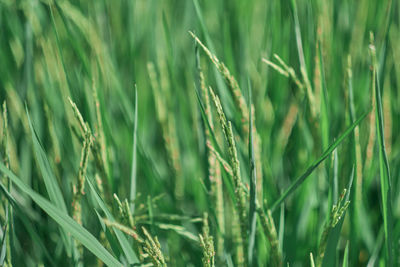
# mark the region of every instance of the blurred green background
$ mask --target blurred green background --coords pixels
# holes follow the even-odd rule
[[[302,78],[293,7],[290,1],[230,0],[167,1],[155,0],[76,1],[0,0],[0,102],[7,101],[9,126],[9,149],[11,169],[36,191],[47,196],[35,158],[25,106],[59,183],[69,210],[79,166],[81,143],[72,130],[74,118],[68,97],[76,103],[84,118],[94,130],[98,127],[93,90],[94,86],[99,96],[102,123],[104,128],[105,150],[110,190],[122,199],[129,198],[135,109],[135,84],[138,97],[137,160],[137,178],[138,206],[145,206],[155,198],[153,213],[183,215],[190,218],[167,222],[181,227],[197,236],[202,225],[191,220],[211,211],[207,193],[207,158],[203,123],[196,95],[197,72],[195,62],[195,43],[188,31],[193,31],[214,54],[226,65],[241,87],[244,97],[248,100],[248,88],[251,83],[255,113],[255,124],[261,140],[261,161],[263,184],[263,195],[268,204],[272,204],[295,178],[303,173],[307,168],[351,123],[349,100],[348,57],[351,57],[355,112],[356,118],[373,106],[371,82],[370,32],[374,33],[379,66],[379,82],[382,94],[385,140],[392,181],[393,213],[395,220],[400,216],[400,141],[399,137],[400,117],[400,6],[398,1],[341,0],[312,1],[296,0],[298,19],[306,70],[315,98],[312,104],[306,91],[298,88],[292,79],[285,77],[263,62],[265,58],[279,65],[272,55],[276,54]],[[348,240],[350,266],[384,265],[385,259],[379,173],[379,150],[375,130],[375,112],[371,113],[359,126],[360,162],[356,166],[353,138],[347,138],[337,150],[337,171],[333,166],[331,157],[310,176],[298,190],[286,200],[284,208],[273,213],[285,261],[292,266],[309,266],[309,253],[316,254],[323,225],[330,211],[332,179],[337,178],[339,194],[347,186],[353,169],[355,173],[353,189],[357,186],[362,193],[358,203],[363,208],[359,213],[352,202],[345,220],[337,250],[340,263]],[[28,215],[26,223],[15,213],[15,266],[51,265],[47,252],[56,266],[70,266],[73,260],[67,259],[56,224],[25,195],[14,190],[14,194]],[[220,96],[224,109],[238,136],[238,148],[244,184],[249,183],[249,165],[246,139],[239,129],[240,117],[239,112],[220,75],[204,53],[200,51],[201,63],[207,82]],[[200,266],[202,248],[178,232],[152,227],[152,222],[144,222],[160,240],[162,249],[172,266]],[[83,206],[83,225],[96,236],[100,236],[100,226],[91,205],[85,200]],[[225,242],[226,258],[218,258],[219,267],[235,261],[234,243],[231,225],[227,222]],[[269,257],[267,241],[260,232],[257,236],[257,263],[265,267]],[[167,123],[175,138],[172,163],[164,135],[163,120]],[[321,88],[321,74],[318,64],[318,41],[320,45],[324,67],[326,95]],[[177,176],[184,181],[182,199],[175,195]],[[400,224],[394,220],[393,241],[398,244]],[[94,256],[85,252],[85,266],[97,264]],[[325,96],[327,117],[321,119],[321,100]],[[88,176],[95,176],[96,168],[92,162],[88,168]],[[211,233],[216,234],[215,219],[211,215]],[[224,218],[229,222],[231,215],[227,210]],[[115,214],[118,207],[110,202]],[[225,201],[230,201],[225,191]]]

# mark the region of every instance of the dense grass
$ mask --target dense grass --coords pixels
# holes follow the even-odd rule
[[[400,6],[398,1],[316,1],[294,0],[288,1],[228,0],[156,1],[0,0],[0,159],[0,265],[15,266],[223,266],[398,266],[400,262],[400,179]]]

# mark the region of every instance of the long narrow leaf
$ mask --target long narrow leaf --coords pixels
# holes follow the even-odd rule
[[[328,106],[327,87],[326,89],[325,74],[324,63],[322,55],[322,49],[321,44],[322,43],[318,42],[318,56],[319,66],[320,76],[321,94],[320,98],[321,108],[320,113],[321,111],[320,118],[321,127],[322,141],[323,149],[326,149],[329,143],[329,125]]]
[[[345,211],[341,217],[341,218],[334,228],[330,231],[327,242],[322,263],[322,267],[332,267],[336,266],[336,254],[339,240],[344,220],[345,216],[347,212]],[[347,187],[346,194],[344,201],[349,201],[350,199],[351,192],[354,179],[354,173],[355,175],[354,167],[353,167],[349,182]],[[335,204],[337,204],[336,201]]]
[[[90,251],[106,264],[109,266],[122,266],[122,264],[111,255],[100,243],[94,236],[70,217],[63,212],[59,210],[59,208],[37,193],[30,188],[1,163],[0,164],[0,171],[7,175],[18,188],[31,197],[31,199],[62,227],[66,231],[70,233],[73,237],[79,241]]]
[[[2,232],[2,238],[0,244],[0,266],[3,266],[5,261],[7,249],[6,244],[7,234],[7,222],[1,230]],[[8,217],[8,214],[7,215]]]
[[[201,28],[203,32],[207,46],[208,46],[210,51],[215,55],[215,51],[213,43],[206,26],[198,0],[193,0],[193,3],[195,8],[196,14],[199,20]],[[223,97],[223,99],[227,99],[224,97],[229,96],[229,94],[222,78],[215,66],[213,68],[214,77],[215,76],[219,91]]]
[[[121,253],[120,250],[120,248],[116,239],[104,222],[103,218],[102,217],[97,210],[95,210],[97,217],[108,241],[112,250],[118,259]]]
[[[257,198],[256,193],[256,177],[257,179],[255,161],[254,142],[253,129],[252,104],[252,91],[250,81],[248,82],[249,98],[248,103],[249,109],[249,152],[250,174],[250,199],[249,220],[249,224],[250,234],[249,238],[248,249],[249,265],[252,266],[253,262],[253,258],[255,255],[254,244],[255,246],[256,226],[256,220],[257,216],[256,211],[256,202]]]
[[[42,174],[45,185],[51,201],[59,208],[64,212],[67,213],[67,209],[65,203],[62,193],[57,182],[57,180],[51,168],[45,152],[41,144],[35,131],[31,120],[28,111],[27,113],[28,119],[31,132],[32,136],[32,139],[34,147],[34,151],[36,155],[39,167]]]
[[[342,135],[338,137],[336,141],[332,143],[322,155],[306,170],[304,174],[303,174],[294,181],[292,183],[279,198],[271,207],[271,212],[273,212],[284,200],[304,182],[319,165],[320,163],[324,161],[337,146],[350,134],[355,127],[357,125],[365,118],[370,111],[367,111],[358,119],[350,126],[348,127]]]
[[[136,84],[135,86],[135,107],[134,122],[133,139],[132,158],[131,181],[130,194],[131,208],[131,212],[134,213],[134,209],[135,207],[134,202],[136,195],[136,184],[137,154],[137,136],[138,116],[138,98]]]
[[[116,229],[114,229],[115,234],[127,259],[130,264],[138,263],[138,260],[136,255],[124,234],[120,231]],[[106,216],[111,222],[115,221],[114,218],[111,213],[108,209],[106,205],[103,201],[100,196],[95,189],[95,188],[90,179],[86,179],[87,183],[88,183],[92,193],[93,193],[94,198]]]
[[[7,190],[5,186],[1,183],[0,184],[0,188],[6,197],[8,201],[12,206],[15,213],[13,214],[17,215],[19,220],[21,221],[24,226],[30,237],[41,249],[49,262],[51,266],[56,266],[52,257],[48,251],[40,236],[37,233],[35,228],[30,221],[28,215],[27,215],[25,210],[22,209],[22,208],[17,201]],[[0,266],[4,266],[0,262]]]
[[[222,156],[222,151],[218,143],[213,130],[207,116],[205,112],[205,108],[200,96],[200,95],[197,89],[195,89],[196,94],[200,109],[202,117],[204,121],[205,126],[207,127],[210,132],[212,144],[218,153]]]
[[[382,103],[379,79],[377,62],[375,53],[375,49],[372,44],[373,72],[372,87],[375,92],[376,110],[376,121],[377,133],[379,148],[379,157],[380,175],[381,189],[383,212],[384,228],[385,232],[386,250],[386,262],[387,266],[393,266],[393,246],[392,235],[393,237],[392,228],[393,227],[392,214],[391,181],[390,172],[388,160],[386,152],[385,143]]]
[[[204,123],[209,130],[211,134],[211,140],[215,149],[216,149],[218,153],[222,156],[221,151],[222,151],[217,142],[214,132],[211,127],[210,123],[205,113],[205,109],[198,91],[196,90],[195,90],[197,98],[199,104],[202,117],[204,121]],[[228,191],[230,198],[231,196],[232,201],[235,201],[233,185],[232,180],[227,178],[225,175],[222,175],[224,183],[226,184]],[[226,161],[225,158],[224,161]]]
[[[347,242],[346,245],[344,254],[343,259],[343,265],[341,266],[345,267],[348,267],[349,265],[349,242]]]
[[[29,114],[27,110],[26,111],[31,132],[34,150],[37,160],[43,179],[45,186],[51,202],[62,212],[66,215],[68,215],[68,213],[62,192],[59,186],[56,178],[51,168],[45,152],[41,144],[34,128]],[[67,251],[68,255],[70,255],[72,246],[72,242],[66,233],[61,230],[61,235]]]

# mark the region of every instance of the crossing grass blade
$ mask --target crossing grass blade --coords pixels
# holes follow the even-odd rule
[[[31,120],[28,111],[27,113],[28,119],[31,132],[34,149],[37,159],[45,184],[47,190],[51,201],[59,208],[64,212],[67,213],[67,211],[64,199],[56,178],[51,168],[45,152],[41,145],[37,135],[35,131]]]
[[[138,259],[129,242],[125,236],[120,230],[114,229],[115,234],[120,245],[127,259],[129,264],[133,264],[138,263]],[[105,204],[96,190],[90,179],[86,179],[87,182],[89,186],[93,196],[99,206],[106,216],[111,222],[115,221],[113,216]]]
[[[28,111],[26,110],[27,115],[32,137],[33,144],[36,157],[42,176],[48,194],[51,202],[62,212],[67,216],[68,213],[64,199],[63,194],[58,184],[57,179],[54,174],[51,168],[45,152],[42,146],[36,133]],[[71,252],[72,244],[70,239],[63,229],[61,227],[62,238],[67,250],[69,256]]]
[[[291,184],[284,192],[275,202],[270,209],[272,213],[276,208],[294,191],[306,180],[319,165],[320,163],[324,161],[337,146],[345,139],[362,120],[367,116],[370,111],[367,111],[358,119],[350,126],[343,132],[343,134],[338,137],[336,141],[332,143],[320,157],[320,158],[315,161],[303,174],[294,181]]]
[[[95,210],[97,217],[103,230],[113,252],[117,259],[119,259],[121,254],[120,247],[118,244],[118,242],[115,237],[111,232],[109,228],[105,224],[103,219],[97,210]]]
[[[49,262],[51,266],[56,266],[56,265],[53,259],[47,249],[40,236],[36,233],[35,228],[30,221],[28,217],[23,209],[19,204],[15,198],[8,192],[5,186],[1,183],[0,184],[0,188],[2,192],[6,197],[10,204],[13,208],[15,213],[16,213],[24,226],[30,237],[40,248]],[[4,266],[0,262],[0,266]]]
[[[122,266],[122,264],[109,253],[100,243],[93,235],[67,215],[63,212],[59,210],[59,208],[37,193],[30,188],[1,163],[0,164],[0,171],[9,177],[12,181],[20,190],[29,195],[31,199],[53,219],[58,223],[63,230],[71,234],[74,238],[80,242],[90,251],[106,264],[106,265],[111,266]]]

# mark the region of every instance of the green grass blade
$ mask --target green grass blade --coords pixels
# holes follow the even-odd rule
[[[56,42],[57,50],[59,54],[63,72],[64,72],[66,78],[67,86],[68,91],[69,91],[71,86],[70,85],[71,83],[69,75],[66,70],[66,67],[64,57],[61,46],[60,41],[59,33],[56,25],[55,18],[53,10],[54,9],[56,10],[57,7],[56,7],[55,3],[50,3],[50,0],[49,2],[49,7],[51,18],[53,28],[56,39]]]
[[[280,213],[279,226],[278,235],[279,247],[281,250],[282,252],[283,248],[283,243],[285,228],[285,207],[283,202],[280,206]]]
[[[212,144],[221,157],[222,157],[221,151],[222,151],[218,144],[218,143],[213,130],[206,114],[204,106],[202,102],[201,97],[197,89],[195,89],[196,94],[197,98],[199,104],[202,117],[204,121],[205,126],[207,127],[210,133]],[[234,201],[235,201],[233,185],[233,183],[231,179],[225,175],[222,175],[223,179],[228,191],[228,193],[233,202]],[[226,162],[226,160],[222,158],[225,162]]]
[[[211,52],[211,53],[216,54],[215,49],[213,43],[206,26],[204,19],[198,0],[193,0],[193,2],[195,9],[196,14],[200,24],[200,26],[205,38],[206,44]],[[217,89],[218,89],[222,99],[226,100],[230,99],[230,95],[223,79],[219,72],[215,66],[213,66],[213,71],[217,84]],[[226,111],[228,115],[230,111],[228,108],[230,106],[228,106]]]
[[[202,98],[200,94],[201,89],[200,72],[200,64],[199,47],[197,41],[195,41],[195,60],[197,71],[197,76],[195,82],[195,86],[196,86],[195,90],[197,99],[199,104],[202,117],[204,121],[205,126],[208,130],[210,132],[212,144],[218,153],[222,156],[222,151],[218,144],[213,128],[211,127],[211,123],[206,113],[206,108],[202,100]]]
[[[346,245],[344,254],[343,259],[343,264],[342,266],[344,267],[348,267],[349,265],[349,242],[347,242]]]
[[[296,0],[291,0],[291,6],[293,14],[294,24],[295,22],[295,32],[297,49],[299,58],[300,66],[301,73],[304,84],[306,88],[307,96],[309,100],[310,108],[313,117],[317,116],[316,115],[316,109],[314,95],[312,91],[311,85],[308,77],[306,64],[303,47],[302,42],[301,32],[299,20],[298,15]]]
[[[120,230],[114,229],[115,234],[125,255],[127,259],[129,264],[139,263],[137,257],[130,244],[126,237]],[[113,216],[105,204],[96,190],[90,179],[86,179],[86,180],[97,203],[106,216],[111,222],[115,221]]]
[[[137,136],[138,116],[138,101],[137,88],[135,84],[135,101],[134,122],[133,138],[132,159],[131,178],[130,182],[131,184],[130,191],[131,211],[133,214],[134,212],[135,207],[134,202],[136,195],[136,185],[137,173],[136,175],[137,167]]]
[[[350,126],[345,130],[343,134],[338,137],[336,141],[331,144],[320,157],[320,158],[315,161],[303,174],[294,181],[292,183],[284,192],[279,198],[271,207],[271,212],[273,212],[286,198],[302,184],[319,165],[320,163],[324,161],[337,146],[344,140],[363,119],[367,116],[370,111],[367,111],[358,119]]]
[[[315,263],[314,260],[313,255],[314,254],[310,253],[310,265],[311,267],[315,267]]]
[[[305,61],[303,49],[302,42],[300,27],[300,23],[299,23],[297,7],[296,0],[291,0],[291,6],[293,14],[293,16],[295,24],[296,46],[297,45],[298,54],[301,67],[304,68],[305,66]]]
[[[8,224],[6,223],[5,223],[1,230],[2,232],[2,239],[0,243],[0,266],[3,266],[5,261],[7,249],[6,243],[7,235],[6,236],[7,228]]]
[[[256,205],[257,197],[257,192],[256,188],[257,180],[256,167],[256,163],[254,151],[254,145],[253,126],[252,103],[252,97],[250,79],[248,80],[249,98],[249,152],[250,174],[250,199],[249,222],[249,226],[250,232],[248,248],[249,261],[249,265],[252,266],[253,264],[253,259],[255,256],[255,252],[254,247],[256,235],[257,221]]]
[[[119,247],[118,242],[104,222],[103,218],[101,216],[98,212],[99,211],[95,210],[97,217],[103,230],[113,252],[117,259],[120,255],[121,254],[120,249],[120,245]]]
[[[334,228],[330,231],[327,242],[323,259],[322,264],[323,267],[335,267],[336,265],[336,254],[342,227],[344,222],[344,219],[346,215],[347,211],[345,211],[342,216],[341,218]],[[354,167],[353,167],[349,182],[347,188],[346,195],[344,201],[349,201],[352,187],[354,179],[354,172],[355,174]],[[334,203],[337,204],[337,202]]]
[[[199,90],[195,90],[197,98],[199,104],[202,117],[204,121],[205,126],[207,127],[210,133],[212,144],[215,149],[219,154],[222,158],[223,153],[222,155],[221,151],[222,151],[218,144],[215,134],[208,119],[207,115],[206,115],[204,106],[202,102],[201,97],[198,91]],[[222,175],[223,179],[224,182],[227,187],[228,192],[230,197],[231,197],[232,201],[235,201],[233,185],[232,180],[227,177],[226,175]],[[223,157],[222,159],[226,162],[227,162]]]
[[[378,235],[374,244],[374,248],[373,249],[370,257],[366,266],[368,267],[372,267],[377,266],[376,261],[380,259],[379,258],[380,250],[384,242],[384,227],[381,227],[378,233]]]
[[[319,69],[321,77],[320,76],[321,93],[321,97],[320,101],[321,105],[320,116],[321,131],[322,139],[322,148],[325,149],[328,147],[329,141],[329,122],[330,124],[328,113],[328,104],[327,100],[328,100],[326,84],[325,79],[325,74],[324,63],[323,59],[322,54],[321,42],[318,42],[318,55]]]
[[[199,20],[200,26],[202,30],[206,40],[207,44],[209,47],[211,52],[213,53],[215,52],[213,43],[208,32],[204,19],[202,13],[198,0],[193,0],[193,3],[195,8],[196,14]]]
[[[375,93],[376,109],[375,115],[379,150],[379,162],[381,190],[383,214],[386,249],[386,262],[387,266],[393,266],[394,262],[393,255],[393,241],[392,239],[393,235],[392,202],[391,191],[392,189],[389,164],[386,151],[385,142],[383,117],[381,93],[379,82],[378,68],[375,51],[375,48],[372,43],[371,48],[373,64],[373,70],[372,89]]]
[[[121,266],[123,265],[111,255],[100,243],[93,235],[67,215],[63,212],[59,210],[59,208],[37,193],[30,188],[1,163],[0,164],[0,171],[7,175],[18,188],[31,197],[31,199],[53,219],[67,232],[69,232],[75,239],[79,241],[90,251],[106,264],[109,266]]]
[[[354,163],[355,167],[355,184],[353,191],[354,200],[350,204],[349,210],[350,222],[350,233],[349,240],[351,240],[354,245],[350,251],[350,262],[353,262],[357,256],[359,248],[357,246],[362,238],[370,250],[373,242],[371,242],[373,234],[370,225],[369,218],[366,214],[362,196],[363,180],[361,152],[360,138],[359,134],[360,128],[358,125],[353,132],[350,143],[352,144],[351,159]],[[348,56],[347,76],[348,98],[348,111],[351,123],[355,121],[356,115],[354,99],[353,78],[351,62],[351,57]]]
[[[250,233],[248,245],[248,257],[249,265],[252,266],[253,264],[253,259],[255,256],[255,249],[254,249],[256,233],[256,221],[257,223],[256,204],[257,199],[256,190],[256,181],[257,177],[256,173],[254,145],[253,127],[252,106],[252,91],[251,87],[250,80],[248,80],[249,100],[248,99],[249,112],[249,152],[250,174],[250,198],[249,221],[249,225]]]
[[[59,186],[56,178],[50,166],[48,159],[44,150],[39,140],[28,112],[26,109],[26,113],[28,118],[29,126],[31,131],[32,139],[34,150],[37,160],[45,185],[48,194],[51,202],[62,212],[67,215],[68,213],[62,192]],[[70,239],[66,233],[61,229],[63,242],[64,242],[69,256],[70,255],[72,246]]]
[[[154,223],[154,225],[164,230],[169,230],[173,231],[179,235],[187,239],[196,243],[200,243],[199,237],[194,234],[183,227],[179,225],[168,224],[162,223]]]
[[[222,156],[222,151],[218,143],[214,132],[209,121],[207,116],[205,112],[205,108],[200,95],[197,89],[195,89],[196,94],[197,98],[199,104],[202,117],[204,121],[205,127],[207,127],[211,134],[211,138],[212,144],[218,153]],[[226,161],[224,158],[223,159]]]
[[[27,113],[30,129],[31,129],[32,139],[34,147],[34,152],[35,152],[39,167],[42,174],[45,185],[51,201],[59,208],[64,212],[67,213],[67,210],[64,199],[56,178],[51,168],[45,152],[41,144],[35,131],[31,120],[28,111]]]
[[[37,233],[35,228],[29,220],[28,216],[25,213],[25,212],[14,197],[10,194],[2,183],[0,183],[0,188],[1,190],[4,194],[9,202],[12,206],[14,211],[14,215],[17,216],[24,226],[30,237],[41,249],[49,262],[51,266],[56,266],[56,265],[52,257],[48,251],[40,236]],[[0,266],[4,266],[1,264],[0,262]]]
[[[337,203],[338,197],[338,183],[339,185],[338,176],[338,166],[339,162],[337,149],[336,148],[333,152],[333,174],[331,188],[331,192],[332,196],[331,197],[331,201],[330,206],[334,205],[333,204],[333,203]]]

